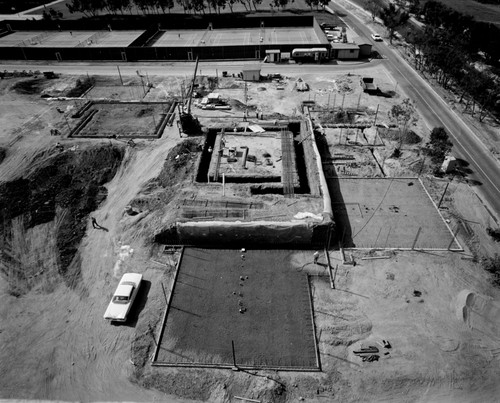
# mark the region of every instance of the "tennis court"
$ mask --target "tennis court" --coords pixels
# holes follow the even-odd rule
[[[252,45],[269,45],[292,44],[317,45],[323,45],[328,42],[325,37],[321,39],[312,27],[298,27],[294,28],[286,27],[268,28],[236,29],[194,30],[182,30],[164,31],[162,35],[158,38],[152,46],[155,47],[176,47],[199,46],[229,46]]]
[[[18,46],[51,48],[62,47],[70,48],[80,46],[103,47],[127,47],[138,37],[145,31],[133,30],[131,31],[35,31],[15,32],[4,37],[0,38],[0,47],[13,47]]]
[[[141,35],[145,31],[139,30],[132,30],[130,31],[100,31],[95,34],[94,38],[90,38],[91,42],[89,45],[88,43],[84,46],[97,47],[126,47],[128,46]]]

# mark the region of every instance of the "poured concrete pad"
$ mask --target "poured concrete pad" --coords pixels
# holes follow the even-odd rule
[[[329,178],[328,184],[332,200],[335,220],[337,224],[337,235],[345,247],[370,248],[404,248],[427,249],[461,248],[453,239],[453,235],[441,216],[421,183],[418,179],[392,178],[383,179],[343,178]]]
[[[157,360],[162,363],[184,365],[232,366],[233,362],[231,340],[235,345],[236,364],[241,367],[259,367],[315,370],[319,368],[316,352],[308,277],[291,262],[292,251],[280,250],[252,250],[242,253],[238,250],[198,249],[186,248],[182,260],[169,310]]]

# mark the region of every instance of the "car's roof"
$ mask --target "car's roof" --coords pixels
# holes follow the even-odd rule
[[[115,292],[115,296],[123,296],[130,297],[134,288],[132,285],[126,285],[120,284],[117,288]]]
[[[120,281],[120,283],[126,282],[129,281],[133,282],[137,284],[142,280],[142,274],[136,273],[125,273],[122,277]]]

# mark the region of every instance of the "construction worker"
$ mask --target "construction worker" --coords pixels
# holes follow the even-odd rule
[[[318,264],[319,255],[320,255],[318,251],[316,251],[313,255],[314,260],[314,264]]]

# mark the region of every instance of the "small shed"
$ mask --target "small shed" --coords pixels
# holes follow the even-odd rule
[[[362,37],[356,37],[352,39],[354,43],[359,46],[359,57],[361,58],[370,56],[372,51],[372,43],[369,42],[366,38]]]
[[[260,65],[250,65],[252,66],[247,66],[243,68],[242,73],[242,77],[244,81],[259,81],[260,79],[260,75],[261,69]]]
[[[281,51],[278,49],[268,49],[264,52],[266,53],[267,62],[274,63],[274,62],[278,62],[280,61],[280,57]]]
[[[449,173],[458,168],[459,164],[456,158],[450,155],[446,156],[442,165],[441,170],[445,173]]]
[[[331,43],[332,53],[332,57],[335,59],[359,59],[360,48],[357,44],[353,43]]]

